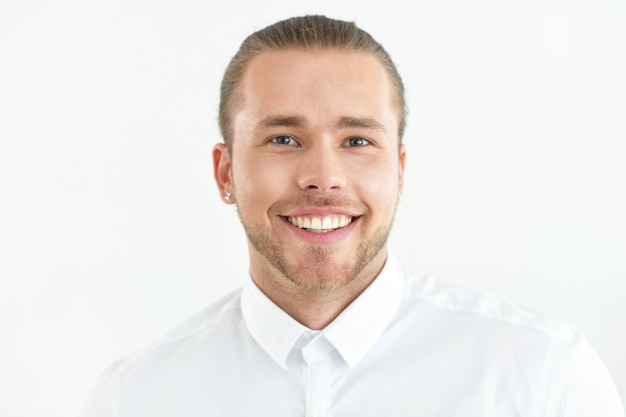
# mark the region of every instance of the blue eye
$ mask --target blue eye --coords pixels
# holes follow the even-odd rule
[[[272,142],[281,145],[297,146],[297,142],[290,136],[285,135],[282,135],[272,138]]]
[[[370,142],[366,139],[359,137],[355,137],[351,138],[346,141],[346,145],[352,147],[358,147],[368,145]]]

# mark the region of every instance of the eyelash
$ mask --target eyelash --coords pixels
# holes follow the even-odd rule
[[[297,146],[298,144],[292,136],[286,135],[280,135],[275,137],[270,140],[274,143],[280,145]],[[351,137],[344,142],[344,144],[350,144],[356,141],[360,141],[361,143],[357,145],[349,145],[349,147],[360,147],[368,145],[372,142],[364,138],[360,137]],[[293,144],[278,141],[282,139],[286,139],[295,143]]]
[[[353,145],[356,147],[360,147],[365,146],[370,144],[370,141],[364,138],[360,137],[352,137],[347,140],[346,143],[350,143],[357,140],[360,141],[362,141],[362,144],[357,145]]]
[[[294,146],[287,143],[282,143],[278,141],[280,139],[284,139],[285,138],[294,142],[295,145],[297,145],[297,143],[294,138],[288,135],[280,135],[275,137],[274,137],[270,140],[274,143],[275,143],[279,145],[287,145]]]

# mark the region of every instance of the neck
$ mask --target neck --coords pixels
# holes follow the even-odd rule
[[[371,260],[359,274],[346,282],[329,288],[310,288],[296,283],[277,270],[265,259],[259,263],[251,262],[251,274],[255,283],[268,298],[298,322],[312,330],[320,330],[324,328],[339,316],[343,310],[355,300],[373,281],[382,269],[387,256],[386,250],[382,249]]]

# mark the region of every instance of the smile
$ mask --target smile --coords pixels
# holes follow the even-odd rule
[[[312,232],[319,233],[325,233],[345,227],[351,223],[354,217],[343,215],[329,215],[324,217],[314,216],[309,217],[307,216],[301,216],[287,217],[287,220],[292,224],[301,229],[305,229]]]

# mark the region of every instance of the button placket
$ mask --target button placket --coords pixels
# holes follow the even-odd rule
[[[313,340],[308,346],[303,349],[303,355],[306,366],[306,379],[307,387],[306,410],[305,417],[327,417],[329,408],[328,399],[328,394],[330,381],[331,355],[332,346],[324,338],[320,337]]]

